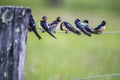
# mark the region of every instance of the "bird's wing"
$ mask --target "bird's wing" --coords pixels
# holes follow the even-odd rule
[[[56,39],[56,38],[50,31],[48,27],[50,27],[46,24],[48,23],[41,23],[42,28],[50,35],[54,38]]]
[[[78,35],[82,34],[80,32],[80,31],[77,30],[69,23],[67,21],[65,25],[68,30]]]
[[[91,36],[90,32],[86,31],[86,30],[83,26],[83,24],[82,26],[79,22],[75,24],[77,28],[83,32],[85,34],[89,36]]]
[[[95,30],[99,30],[102,26],[102,24],[99,24],[95,29]]]
[[[38,33],[36,29],[34,30],[33,31],[37,37],[38,39],[42,39],[42,38]]]
[[[57,39],[49,30],[47,31],[46,32],[54,38]]]

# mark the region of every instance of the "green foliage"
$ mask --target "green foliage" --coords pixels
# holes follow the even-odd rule
[[[16,0],[18,1],[14,0],[0,0],[0,5],[10,5],[25,6],[29,6],[35,9],[43,9],[56,7],[55,8],[69,9],[73,11],[89,10],[92,11],[90,10],[95,11],[103,10],[106,11],[110,11],[118,13],[120,12],[119,8],[120,6],[119,4],[120,2],[119,0],[74,0],[76,1],[72,0],[30,0],[32,1],[28,0]],[[52,1],[56,1],[57,2],[52,2]]]

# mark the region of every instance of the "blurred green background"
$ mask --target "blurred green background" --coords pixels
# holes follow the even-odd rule
[[[89,37],[83,34],[79,36],[72,34],[62,34],[58,33],[54,34],[56,35],[58,39],[56,40],[49,36],[48,34],[44,33],[40,33],[43,39],[39,41],[34,34],[35,33],[29,33],[28,36],[27,46],[27,50],[25,70],[25,80],[69,80],[73,78],[79,78],[96,75],[102,75],[109,74],[120,73],[120,34],[110,34],[92,35],[92,37]],[[67,21],[74,25],[74,21],[76,18],[80,18],[81,20],[88,19],[91,27],[96,27],[102,20],[106,20],[107,22],[107,27],[105,31],[120,31],[120,4],[119,6],[120,1],[118,0],[0,0],[0,6],[6,6],[10,5],[15,6],[22,6],[31,7],[32,9],[32,13],[35,19],[37,26],[38,30],[39,28],[39,20],[40,20],[42,16],[46,15],[48,17],[48,21],[49,23],[53,21],[56,17],[60,16],[62,17],[62,21]],[[86,79],[89,80],[120,80],[120,76],[115,76],[113,77],[106,77],[94,79]]]

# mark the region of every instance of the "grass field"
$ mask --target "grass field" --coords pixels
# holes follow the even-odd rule
[[[99,75],[104,75],[109,74],[120,73],[120,34],[109,34],[93,35],[89,37],[83,34],[80,36],[78,36],[74,34],[64,34],[56,33],[57,39],[54,39],[51,37],[46,33],[40,33],[43,39],[39,41],[33,33],[31,32],[32,33],[28,33],[27,50],[26,58],[25,71],[25,80],[70,80],[76,78],[80,78]],[[107,4],[108,0],[99,0],[101,1],[94,0],[90,1],[86,0],[75,0],[77,1],[71,0],[65,0],[66,4],[59,8],[48,7],[44,7],[46,6],[43,0],[36,0],[32,1],[26,0],[9,0],[11,1],[0,0],[0,5],[11,5],[24,6],[28,6],[32,8],[32,13],[35,19],[37,26],[38,29],[39,27],[38,23],[42,16],[46,15],[48,18],[48,22],[50,22],[58,16],[62,16],[62,21],[67,21],[71,23],[73,26],[75,18],[80,18],[81,20],[88,19],[90,23],[90,26],[93,27],[97,26],[103,19],[107,21],[107,27],[105,31],[120,31],[120,26],[119,22],[120,20],[119,11],[115,11],[119,9],[118,8],[114,9],[113,8],[119,6],[118,4],[114,5],[112,3],[112,1],[116,3],[120,3],[115,0],[108,1],[111,2]],[[105,77],[94,79],[86,79],[89,80],[120,80],[120,76],[115,76],[113,77]],[[112,8],[111,6],[115,6]]]
[[[34,35],[33,33],[29,33],[28,41],[27,46],[27,60],[25,68],[25,80],[69,80],[73,78],[88,77],[86,76],[100,75],[109,74],[120,73],[119,66],[120,68],[120,47],[119,43],[120,39],[120,34],[109,34],[93,35],[92,37],[88,37],[83,34],[79,36],[72,34],[61,34],[57,33],[54,35],[56,35],[58,39],[56,40],[49,36],[48,34],[44,33],[40,33],[43,38],[43,39],[39,41]],[[60,15],[63,19],[63,21],[65,20],[74,24],[74,22],[75,18],[79,18],[82,20],[87,18],[90,22],[90,26],[94,27],[95,26],[101,22],[104,18],[107,22],[107,27],[106,31],[119,31],[120,29],[120,25],[115,23],[118,23],[119,19],[117,15],[114,16],[112,13],[108,14],[109,13],[89,12],[79,12],[63,11],[59,10],[54,14],[53,15],[54,10],[49,9],[49,10],[41,12],[32,11],[35,16],[36,22],[38,22],[43,15],[47,15],[48,17],[48,22],[50,22],[58,16]],[[118,77],[107,77],[103,78],[91,79],[89,80],[119,80],[120,76],[116,76]],[[50,13],[48,15],[47,11],[48,12]],[[90,16],[88,15],[91,14]]]
[[[120,62],[120,45],[118,44],[120,39],[120,35],[113,34],[113,35],[106,34],[98,35],[99,36],[94,35],[90,38],[86,36],[82,35],[83,36],[79,36],[71,34],[55,34],[60,37],[58,38],[60,39],[55,40],[45,34],[41,34],[44,35],[44,39],[40,41],[36,40],[38,39],[33,38],[33,35],[30,34],[29,39],[28,37],[27,54],[27,59],[25,71],[25,80],[34,80],[32,79],[39,80],[69,80],[72,78],[87,77],[85,76],[99,75],[116,73],[120,73],[119,66],[120,68],[119,60]],[[120,78],[120,77],[112,77],[108,79],[98,79],[101,80],[119,80]]]
[[[40,33],[40,34],[43,38],[43,39],[39,41],[34,35],[33,33],[29,33],[27,49],[27,60],[25,68],[25,80],[31,80],[35,79],[36,80],[69,80],[73,78],[80,78],[89,76],[110,74],[119,73],[120,73],[119,66],[120,68],[120,47],[119,43],[120,39],[120,34],[106,34],[96,35],[92,35],[92,37],[88,37],[83,34],[79,36],[72,34],[62,34],[58,33],[54,34],[56,35],[58,39],[54,39],[47,34],[45,33]],[[117,15],[113,16],[107,14],[109,13],[97,13],[97,12],[89,16],[88,17],[89,13],[83,12],[73,13],[75,12],[70,13],[65,11],[66,12],[59,11],[55,14],[51,13],[53,12],[52,10],[48,10],[49,14],[45,11],[43,13],[39,14],[35,12],[36,13],[32,13],[35,14],[36,22],[40,20],[41,16],[45,14],[49,17],[48,20],[49,22],[57,16],[61,15],[63,19],[63,21],[65,20],[69,22],[74,23],[74,19],[78,17],[83,20],[83,19],[87,19],[90,20],[90,25],[93,27],[100,23],[101,20],[105,19],[107,22],[107,28],[105,31],[120,31],[120,27],[118,23],[117,25],[119,18],[118,20]],[[116,76],[114,77],[106,77],[94,79],[88,79],[91,80],[119,80],[120,76]]]

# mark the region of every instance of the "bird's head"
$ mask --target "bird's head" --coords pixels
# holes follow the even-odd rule
[[[45,17],[44,15],[42,18],[43,21],[46,21],[47,19],[46,15]]]
[[[102,22],[103,25],[106,25],[106,21],[104,19]]]
[[[80,19],[77,18],[75,21],[76,22],[80,22]]]
[[[57,20],[59,22],[61,22],[62,18],[61,17],[57,17],[56,21]]]
[[[33,17],[31,13],[30,17],[32,18]]]
[[[83,23],[87,23],[88,25],[89,21],[87,20],[83,20]]]

